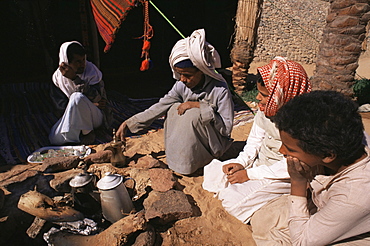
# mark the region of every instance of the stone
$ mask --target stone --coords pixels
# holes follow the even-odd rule
[[[170,190],[166,192],[160,192],[154,191],[150,192],[148,197],[144,200],[143,204],[145,209],[145,219],[150,220],[155,224],[164,225],[174,221],[186,218],[191,217],[193,213],[192,211],[192,207],[187,198],[186,194],[181,191],[175,190]]]
[[[0,173],[0,186],[2,187],[6,187],[11,184],[17,183],[21,183],[27,179],[34,177],[40,174],[41,166],[41,165],[34,166],[24,165],[16,165],[10,170],[4,173]]]
[[[45,172],[55,172],[68,170],[77,167],[81,159],[77,156],[70,156],[66,157],[57,157],[46,159],[43,163],[41,167],[42,171]]]
[[[110,163],[110,162],[112,155],[112,151],[110,150],[104,150],[93,153],[89,155],[84,158],[84,161],[89,164],[94,163]]]
[[[148,169],[141,169],[133,168],[128,171],[128,175],[133,179],[135,180],[135,196],[131,199],[134,201],[138,200],[148,192],[147,190],[148,186],[151,186],[151,183],[149,171]]]
[[[151,185],[152,189],[157,191],[164,192],[165,192],[173,188],[177,182],[173,174],[170,170],[166,169],[158,168],[154,168],[149,170]]]
[[[131,246],[150,246],[154,245],[156,237],[154,228],[148,224],[147,229],[147,230],[139,234],[136,239],[133,245]]]
[[[18,204],[18,208],[32,215],[44,220],[54,222],[71,221],[75,221],[83,219],[84,215],[78,211],[68,206],[57,206],[54,202],[54,200],[47,196],[43,194],[36,191],[30,191],[23,194],[20,198]]]
[[[160,162],[156,159],[149,155],[145,155],[145,156],[139,158],[135,164],[135,161],[131,161],[128,165],[132,167],[139,168],[147,168],[147,169],[156,167],[160,167]]]
[[[55,191],[60,192],[67,193],[71,191],[71,188],[69,184],[69,181],[74,177],[80,173],[84,172],[83,171],[82,169],[72,169],[70,170],[69,170],[62,172],[50,174],[45,174],[45,176],[52,176],[53,178],[49,181],[51,188],[53,188]]]
[[[147,225],[144,216],[144,212],[139,212],[135,214],[131,214],[121,219],[114,223],[109,227],[105,230],[99,234],[86,236],[84,235],[77,235],[63,231],[60,231],[50,236],[50,243],[55,246],[62,246],[66,245],[73,246],[101,246],[105,245],[114,246],[126,245],[130,237],[137,231],[145,230]]]
[[[126,177],[127,173],[125,168],[118,168],[109,163],[105,164],[105,163],[103,164],[93,164],[89,167],[87,171],[95,175],[99,179],[101,179],[104,175],[105,177],[105,173],[109,172],[113,174],[119,174]]]

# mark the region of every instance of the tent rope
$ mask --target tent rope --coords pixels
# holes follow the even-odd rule
[[[185,37],[176,27],[161,11],[151,0],[149,0],[149,2],[159,13],[174,29],[182,38],[186,38]]]
[[[186,38],[185,37],[176,27],[161,11],[151,0],[148,0],[149,2],[162,16],[176,31],[182,38]],[[233,96],[235,96],[240,102],[244,103],[245,107],[246,106],[249,110],[250,108],[244,101],[241,97],[241,96],[237,94],[233,88],[231,87],[229,83],[225,83],[227,84],[229,89]],[[251,110],[251,111],[253,114],[255,113]],[[218,73],[216,69],[215,71],[217,73]]]
[[[144,8],[143,7],[144,17],[144,33],[142,37],[143,39],[143,44],[141,58],[145,58],[144,59],[141,64],[140,71],[145,71],[149,69],[151,61],[149,57],[150,42],[149,40],[154,36],[153,29],[149,22],[149,7],[148,0],[141,0],[142,3]]]

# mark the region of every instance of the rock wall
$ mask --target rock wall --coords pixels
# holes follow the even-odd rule
[[[264,0],[262,16],[258,31],[258,36],[257,47],[254,54],[255,55],[254,62],[264,61],[268,61],[279,55],[298,62],[309,64],[315,63],[319,45],[322,39],[323,30],[326,24],[326,18],[329,7],[329,2],[322,0],[297,0],[293,1],[283,0]]]

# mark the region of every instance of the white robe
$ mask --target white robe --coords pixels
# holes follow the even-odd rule
[[[286,159],[278,152],[281,145],[280,136],[278,130],[272,122],[264,116],[263,112],[258,111],[256,116],[246,144],[243,150],[237,158],[228,160],[223,162],[215,159],[204,168],[204,175],[203,188],[214,193],[221,200],[224,207],[229,213],[237,218],[244,223],[248,223],[252,214],[269,201],[284,194],[290,194],[290,186],[289,175],[287,171]],[[246,168],[248,176],[250,180],[244,183],[230,184],[227,180],[226,175],[222,170],[222,166],[229,163],[240,163]]]
[[[54,145],[62,145],[68,143],[76,143],[80,142],[80,132],[87,134],[95,128],[99,127],[103,122],[104,117],[102,111],[87,98],[86,96],[79,92],[75,92],[77,88],[73,81],[62,75],[62,74],[58,68],[54,73],[52,77],[54,84],[70,99],[62,117],[52,128],[49,135],[50,142]],[[87,86],[94,85],[99,83],[101,92],[104,92],[104,83],[102,80],[102,74],[98,68],[93,63],[86,61],[85,71],[81,74],[77,74],[80,78]],[[59,55],[59,65],[63,62],[68,64],[67,53],[67,49],[70,44],[75,43],[81,44],[75,41],[70,42],[66,42],[61,45]]]
[[[79,92],[75,92],[70,96],[68,104],[62,117],[52,128],[49,135],[49,139],[52,145],[62,145],[68,143],[76,143],[80,142],[80,132],[89,132],[94,129],[98,127],[102,124],[103,120],[103,114],[101,110],[96,106],[85,96]]]

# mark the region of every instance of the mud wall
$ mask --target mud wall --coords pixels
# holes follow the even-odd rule
[[[254,62],[267,61],[278,55],[287,57],[298,62],[309,64],[315,63],[316,56],[322,37],[323,30],[326,24],[326,16],[328,12],[329,2],[322,0],[297,0],[293,1],[283,0],[265,0],[263,6],[263,10],[258,32],[257,47],[254,54],[255,55]]]

